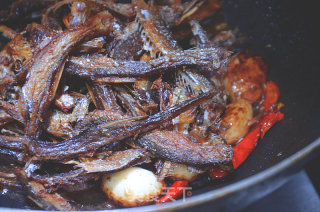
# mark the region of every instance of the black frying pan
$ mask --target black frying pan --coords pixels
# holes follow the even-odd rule
[[[253,201],[269,193],[279,187],[287,180],[289,175],[302,168],[305,163],[319,153],[320,145],[320,78],[319,69],[320,65],[316,46],[318,37],[313,29],[318,27],[316,23],[319,18],[316,14],[316,7],[308,2],[284,0],[261,0],[257,1],[251,0],[225,0],[223,9],[226,20],[233,27],[238,27],[241,33],[249,37],[248,46],[257,55],[261,55],[269,65],[268,78],[273,80],[279,85],[281,93],[280,101],[286,104],[282,111],[285,115],[284,119],[273,127],[259,143],[255,150],[243,165],[231,175],[221,182],[192,191],[192,196],[183,201],[181,200],[161,205],[140,207],[141,210],[161,210],[165,211],[186,208],[200,210],[207,207],[206,202],[214,202],[212,210],[238,210]],[[12,207],[23,206],[23,203],[12,202],[0,195],[0,207]]]

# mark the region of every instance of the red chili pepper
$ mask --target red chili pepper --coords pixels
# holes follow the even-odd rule
[[[165,195],[160,198],[156,201],[156,204],[158,204],[166,202],[171,201],[180,197],[183,193],[184,187],[188,186],[188,181],[182,180],[178,181],[175,181],[171,186]]]
[[[259,124],[253,128],[237,145],[233,147],[234,153],[233,151],[233,156],[232,161],[234,169],[238,168],[246,159],[256,146],[260,135],[261,129]]]
[[[261,136],[259,137],[263,138],[266,132],[277,122],[283,119],[284,118],[284,114],[277,110],[275,111],[270,112],[262,119],[261,124]]]
[[[228,172],[225,171],[218,167],[211,167],[209,170],[209,177],[210,175],[211,179],[216,180],[223,178],[227,175],[228,175]]]
[[[241,140],[237,145],[233,147],[234,152],[233,155],[232,164],[233,162],[234,169],[238,168],[246,159],[256,146],[260,136],[262,138],[269,129],[277,122],[283,119],[284,118],[284,114],[279,111],[272,111],[265,115],[264,117],[246,136],[246,137]]]
[[[269,112],[267,112],[271,109],[271,106],[277,103],[280,95],[280,91],[276,83],[272,81],[268,81],[266,84],[265,97],[263,104],[267,113],[259,123],[253,127],[249,133],[235,146],[233,148],[234,151],[232,161],[234,169],[238,168],[246,159],[256,146],[258,141],[260,137],[262,138],[269,129],[277,122],[284,118],[284,114],[277,110]],[[209,171],[209,174],[212,179],[218,179],[222,178],[228,174],[228,173],[216,167],[212,167]]]
[[[270,109],[272,105],[277,103],[280,95],[280,91],[279,88],[276,83],[272,81],[268,81],[266,84],[266,88],[265,92],[263,105],[264,105],[266,113],[267,112],[270,110]]]

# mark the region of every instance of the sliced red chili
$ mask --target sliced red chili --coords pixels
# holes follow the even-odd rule
[[[259,137],[263,138],[266,132],[277,122],[283,119],[284,118],[284,114],[277,110],[275,111],[270,112],[265,116],[264,117],[261,122],[261,136]]]
[[[237,145],[233,147],[234,152],[232,161],[234,169],[238,168],[246,159],[256,146],[260,136],[261,131],[259,130],[261,129],[259,124],[251,130]]]
[[[284,118],[284,114],[277,110],[278,111],[272,111],[265,115],[263,119],[246,135],[246,137],[241,140],[237,145],[233,147],[234,152],[233,155],[232,164],[233,162],[234,169],[238,168],[246,159],[256,146],[258,141],[260,137],[263,138],[263,137],[268,130],[277,122],[283,119]]]
[[[183,194],[184,188],[188,186],[188,181],[182,180],[178,180],[180,181],[175,181],[171,186],[165,195],[160,198],[156,201],[156,204],[158,204],[171,201],[178,198]]]

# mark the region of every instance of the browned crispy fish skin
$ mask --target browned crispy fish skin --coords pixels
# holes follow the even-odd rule
[[[114,60],[108,57],[101,57],[97,56],[87,57],[72,57],[67,63],[66,71],[72,74],[74,74],[82,78],[94,80],[104,77],[116,76],[121,77],[143,77],[169,70],[174,70],[180,67],[187,66],[200,66],[207,67],[211,70],[216,70],[225,65],[228,54],[225,50],[218,48],[209,48],[207,49],[201,49],[187,50],[183,52],[176,52],[148,61],[122,61]]]
[[[0,160],[4,160],[10,162],[14,162],[23,163],[25,162],[27,158],[25,153],[13,150],[7,149],[2,149],[1,147],[0,152]]]
[[[142,119],[138,120],[135,118],[117,121],[99,125],[90,129],[78,136],[68,139],[63,142],[56,144],[48,142],[33,140],[29,143],[29,149],[36,159],[43,160],[54,160],[83,155],[91,155],[99,148],[110,143],[143,133],[154,129],[185,111],[191,107],[199,104],[205,100],[211,98],[217,94],[212,91],[199,95],[199,96],[185,101],[168,109]]]
[[[25,137],[21,137],[13,136],[15,137],[9,136],[0,135],[0,148],[4,148],[8,149],[21,151],[25,150],[24,140],[25,141],[29,139]]]
[[[184,180],[192,181],[200,174],[207,172],[211,166],[232,166],[231,160],[233,153],[231,146],[226,144],[218,134],[222,126],[220,118],[226,108],[227,96],[222,79],[226,72],[231,52],[221,47],[230,47],[225,44],[226,36],[216,35],[213,41],[205,32],[209,25],[204,19],[221,7],[217,0],[67,0],[16,0],[9,11],[0,11],[0,22],[4,21],[8,27],[0,25],[0,31],[10,40],[0,53],[0,189],[10,187],[23,191],[24,198],[28,198],[43,210],[89,210],[119,208],[111,204],[101,191],[100,187],[102,175],[143,164],[142,168],[155,172],[151,167],[155,166],[159,181],[181,179],[176,172],[186,170],[196,177]],[[226,29],[225,23],[218,20],[212,24],[212,34]]]
[[[4,167],[0,166],[0,185],[3,186],[10,188],[12,188],[18,190],[22,190],[22,186],[19,181],[13,169],[19,169],[19,168],[11,166],[10,168],[6,167]]]
[[[83,162],[76,163],[76,166],[80,167],[89,173],[100,172],[110,172],[125,168],[126,167],[141,159],[146,158],[146,150],[142,149],[130,149],[122,151],[118,151],[114,153],[110,156],[104,159],[99,159],[91,160]]]
[[[92,99],[97,109],[102,110],[110,110],[119,114],[124,115],[122,111],[120,106],[117,104],[113,89],[110,85],[104,85],[106,86],[100,85],[96,85],[89,83],[88,83],[87,87],[91,96]]]
[[[57,188],[51,188],[51,190],[55,190],[56,189],[60,186],[65,185],[75,185],[79,183],[84,183],[90,180],[99,178],[97,174],[93,173],[85,173],[82,169],[78,169],[76,170],[72,170],[69,172],[65,173],[53,174],[49,176],[47,175],[43,175],[31,174],[29,178],[38,182],[42,184],[46,187],[56,186]]]
[[[139,24],[142,31],[141,35],[144,42],[144,47],[151,52],[152,57],[158,54],[168,54],[169,52],[173,52],[182,50],[178,45],[176,41],[172,37],[172,33],[168,29],[162,19],[142,0],[133,0],[132,3],[134,4],[137,15],[136,16],[136,20]]]
[[[231,162],[232,158],[233,152],[231,145],[222,144],[210,145],[202,145],[191,140],[190,136],[182,134],[178,132],[174,131],[154,131],[143,136],[136,141],[138,144],[152,152],[158,156],[162,158],[176,162],[192,165],[202,166],[220,164],[225,164]]]
[[[27,183],[27,184],[30,194],[29,198],[34,202],[40,207],[46,210],[55,210],[72,211],[76,209],[65,199],[59,194],[57,193],[48,193],[43,185],[35,181],[31,181]]]
[[[26,145],[25,147],[24,142],[29,139],[25,137],[12,136],[8,136],[0,135],[0,160],[11,162],[23,163],[27,160],[28,156],[25,150],[26,150]]]
[[[88,24],[83,27],[74,29],[67,30],[59,35],[55,38],[39,52],[33,57],[29,70],[29,75],[25,84],[22,89],[22,100],[25,106],[24,116],[26,120],[26,134],[37,137],[39,133],[39,126],[44,115],[51,102],[53,99],[61,77],[65,61],[69,53],[75,45],[86,39],[107,34],[112,30],[112,23],[114,20],[113,16],[107,12],[102,12],[89,21]]]

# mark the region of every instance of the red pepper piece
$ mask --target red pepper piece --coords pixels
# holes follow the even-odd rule
[[[232,164],[233,162],[234,169],[238,168],[246,159],[256,146],[260,136],[262,139],[263,137],[268,130],[277,122],[283,119],[284,118],[284,114],[279,111],[272,111],[265,115],[264,117],[246,136],[246,137],[241,140],[237,145],[233,147],[234,152],[233,155]]]
[[[259,139],[261,130],[260,125],[259,123],[258,125],[253,128],[237,145],[233,147],[234,153],[233,151],[233,156],[232,161],[234,169],[238,168],[246,159],[256,146]]]
[[[263,138],[266,132],[277,122],[283,119],[284,118],[284,114],[279,111],[272,111],[274,112],[269,112],[263,119],[261,122],[261,138]]]
[[[178,198],[183,194],[184,188],[188,186],[188,181],[182,180],[178,181],[175,181],[171,186],[165,195],[160,198],[156,201],[156,204],[158,204],[166,202],[171,201]]]
[[[211,179],[216,180],[223,178],[228,175],[228,172],[225,171],[218,167],[211,167],[209,170],[209,177],[210,175]]]
[[[266,113],[267,112],[270,110],[270,109],[272,105],[277,103],[280,95],[280,91],[279,88],[276,83],[272,81],[268,81],[266,84],[266,88],[265,92],[263,105],[264,105]]]

